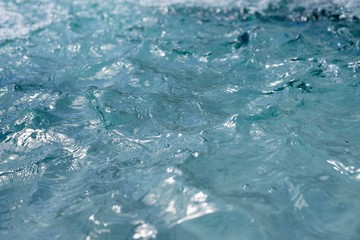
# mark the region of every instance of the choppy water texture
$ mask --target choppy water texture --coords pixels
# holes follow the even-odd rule
[[[2,0],[0,6],[0,239],[215,239],[235,239],[292,240],[298,239],[357,240],[360,235],[360,30],[359,1],[250,1],[221,1],[139,1]]]

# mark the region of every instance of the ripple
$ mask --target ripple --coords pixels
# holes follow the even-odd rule
[[[359,5],[357,1],[332,0],[328,1],[204,1],[183,0],[165,1],[142,0],[136,1],[91,1],[7,0],[0,3],[0,155],[0,236],[5,239],[43,239],[45,235],[58,239],[111,239],[115,237],[129,239],[357,239],[359,228],[357,218],[359,210],[359,117]]]
[[[159,96],[153,100],[152,106],[150,110],[152,116],[154,120],[159,121],[163,125],[171,129],[178,129],[176,128],[185,129],[190,129],[194,128],[199,127],[208,123],[206,119],[207,115],[206,111],[203,107],[203,103],[196,101],[188,101],[182,98],[173,98],[163,95],[165,96]]]

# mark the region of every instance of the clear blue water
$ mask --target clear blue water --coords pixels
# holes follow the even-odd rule
[[[224,1],[195,1],[25,0],[1,0],[0,8],[0,239],[196,239],[293,240],[297,239],[356,240],[360,235],[360,6],[359,1]]]

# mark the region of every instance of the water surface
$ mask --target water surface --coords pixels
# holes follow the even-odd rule
[[[5,0],[0,3],[0,229],[0,239],[250,239],[276,240],[301,239],[356,240],[360,234],[360,141],[360,7],[358,1],[253,1],[249,4],[245,1],[135,1]]]

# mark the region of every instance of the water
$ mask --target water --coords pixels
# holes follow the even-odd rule
[[[360,5],[358,1],[229,1],[137,1],[3,0],[0,5],[0,239],[262,239],[266,240],[313,239],[356,240],[360,234],[360,138]]]

